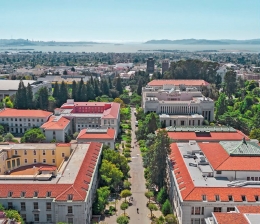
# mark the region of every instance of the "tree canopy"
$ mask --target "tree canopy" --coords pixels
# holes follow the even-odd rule
[[[24,135],[21,139],[21,143],[39,143],[44,141],[45,139],[45,137],[43,133],[40,128],[33,128],[28,130],[27,130]]]

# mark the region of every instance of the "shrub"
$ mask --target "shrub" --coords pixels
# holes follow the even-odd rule
[[[160,204],[164,204],[164,203],[166,200],[168,196],[165,188],[161,188],[157,196],[157,200]]]
[[[164,203],[162,207],[162,212],[164,216],[165,216],[172,213],[171,205],[168,199],[164,202]]]
[[[128,144],[127,142],[126,147],[131,148],[131,144],[129,142]]]

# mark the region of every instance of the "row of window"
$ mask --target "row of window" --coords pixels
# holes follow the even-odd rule
[[[191,215],[204,215],[204,207],[191,207]],[[213,212],[222,212],[222,207],[214,207]],[[227,207],[227,212],[235,211],[235,207]]]
[[[27,164],[28,162],[28,160],[26,159],[24,159],[24,163]],[[33,163],[37,163],[37,159],[33,159]],[[52,159],[52,163],[56,164],[55,163],[55,159]],[[46,163],[46,159],[43,159],[42,162],[45,163]]]
[[[114,120],[112,119],[113,120],[108,120],[104,119],[104,124],[111,124],[109,123],[114,124]]]
[[[245,195],[241,195],[241,200],[243,201],[247,201],[247,199]],[[217,201],[221,201],[220,197],[219,195],[215,195],[215,200]],[[230,201],[234,201],[233,197],[232,195],[228,195],[228,200]],[[260,200],[259,195],[255,195],[254,198],[255,196],[255,201],[259,201]],[[202,195],[202,199],[203,201],[207,201],[207,199],[206,195]]]
[[[68,194],[67,196],[67,200],[73,200],[73,194]],[[22,191],[20,194],[20,195],[23,199],[26,195],[26,191]],[[51,191],[47,191],[46,193],[46,197],[51,197],[52,192]],[[38,197],[39,193],[38,191],[34,191],[33,197],[36,197],[34,198]],[[10,191],[8,193],[8,197],[12,197],[13,193],[14,192]],[[13,202],[8,202],[11,203]],[[37,203],[39,202],[34,202]]]
[[[46,150],[42,150],[42,155],[46,155]],[[18,155],[18,150],[14,150],[14,154],[17,155]],[[36,155],[37,153],[37,151],[35,150],[33,150],[33,155]],[[24,150],[24,155],[27,155],[27,150]],[[52,150],[52,155],[55,155],[55,150]]]
[[[46,214],[46,221],[48,222],[52,222],[52,215],[50,214]],[[40,220],[39,214],[34,214],[33,218],[34,216],[34,222],[39,222]],[[24,222],[25,221],[26,223],[27,219],[26,214],[21,214],[21,216]],[[73,219],[72,217],[72,222],[70,222],[68,223],[73,223]],[[69,221],[69,219],[67,220]]]
[[[22,121],[20,122],[24,121],[27,122],[25,121],[31,122],[29,121],[36,122],[34,121],[39,122],[41,122],[39,121],[44,122],[44,119],[31,119],[27,118],[29,119],[23,118],[25,119],[19,118],[10,118],[10,121]],[[2,118],[2,121],[9,121],[9,118]]]

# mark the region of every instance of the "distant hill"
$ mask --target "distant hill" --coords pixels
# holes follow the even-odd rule
[[[0,39],[0,46],[64,46],[85,45],[96,44],[100,44],[102,43],[94,42],[65,42],[47,41],[33,41],[22,39]]]
[[[147,44],[175,44],[194,45],[221,45],[238,44],[260,44],[260,39],[244,40],[215,40],[197,39],[191,39],[173,40],[164,39],[160,40],[150,40],[144,43]]]

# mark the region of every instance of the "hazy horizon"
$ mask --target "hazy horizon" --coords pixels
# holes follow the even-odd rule
[[[27,0],[10,0],[1,2],[0,13],[1,24],[0,25],[1,34],[0,39],[16,39],[20,38],[24,39],[44,41],[85,41],[108,42],[136,42],[140,43],[154,39],[158,40],[163,39],[175,40],[184,39],[206,39],[210,40],[231,39],[242,40],[260,38],[260,31],[259,27],[260,15],[259,11],[260,5],[260,0],[252,0],[248,1],[244,0],[237,1],[233,0],[226,1],[226,0],[213,1],[205,0],[196,1],[192,0],[163,0],[159,1],[153,0],[147,1],[131,0],[133,1],[111,0],[99,0],[93,1],[79,0],[75,1],[69,0],[47,0],[43,1]]]

